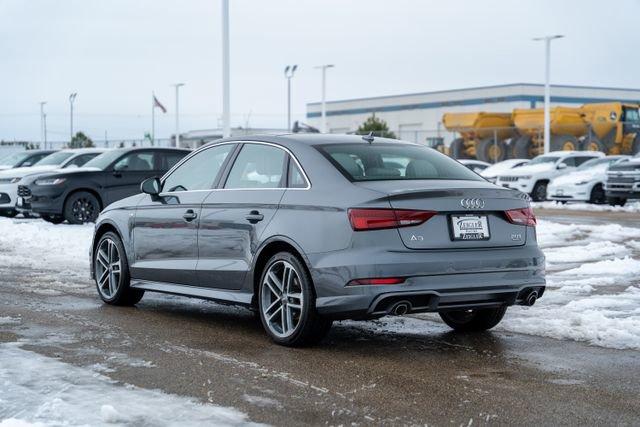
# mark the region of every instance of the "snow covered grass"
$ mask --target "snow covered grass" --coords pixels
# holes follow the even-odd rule
[[[630,201],[624,207],[619,206],[599,205],[582,202],[568,203],[564,204],[554,201],[547,201],[543,202],[533,202],[532,207],[540,209],[559,209],[581,211],[606,212],[625,212],[636,213],[640,212],[640,202],[634,201]]]
[[[605,347],[621,349],[640,349],[640,248],[637,243],[640,238],[640,228],[623,227],[617,224],[590,225],[578,224],[560,224],[543,220],[539,222],[538,232],[539,242],[547,258],[547,289],[544,296],[532,307],[511,307],[498,329],[562,339],[571,339]]]
[[[62,275],[72,274],[86,277],[89,266],[89,248],[93,231],[93,225],[54,225],[41,220],[27,220],[0,218],[0,266],[18,267],[25,266],[32,268],[57,271]]]
[[[181,426],[228,426],[251,425],[246,415],[234,409],[199,403],[192,399],[153,390],[146,390],[113,381],[97,372],[67,364],[20,348],[14,343],[0,345],[0,427],[98,426],[117,425]]]

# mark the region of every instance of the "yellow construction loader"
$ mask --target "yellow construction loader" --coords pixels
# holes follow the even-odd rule
[[[586,104],[581,108],[584,120],[589,124],[589,129],[583,139],[581,148],[585,150],[600,151],[610,154],[635,154],[640,152],[640,116],[638,104],[608,103]]]
[[[494,162],[505,160],[507,156],[507,149],[505,140],[513,137],[514,131],[510,113],[476,112],[474,113],[448,113],[444,114],[442,121],[447,130],[459,133],[460,137],[454,140],[450,146],[450,153],[452,157],[459,159],[469,159],[476,158],[481,161]]]

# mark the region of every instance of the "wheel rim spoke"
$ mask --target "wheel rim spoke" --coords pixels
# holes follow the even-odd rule
[[[100,244],[96,252],[95,261],[95,273],[99,291],[103,297],[109,299],[113,298],[118,291],[122,268],[122,262],[118,248],[114,241],[110,239],[105,239]]]

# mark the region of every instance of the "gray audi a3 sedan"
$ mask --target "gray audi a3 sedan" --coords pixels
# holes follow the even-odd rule
[[[532,305],[545,290],[544,257],[536,242],[536,221],[526,194],[495,186],[449,157],[425,146],[391,139],[342,135],[293,135],[256,136],[218,140],[191,153],[162,177],[144,180],[141,193],[109,205],[98,217],[91,252],[91,272],[102,300],[108,304],[131,305],[138,303],[147,290],[247,306],[257,311],[266,332],[278,344],[296,346],[318,342],[328,331],[334,319],[374,319],[382,316],[437,311],[445,323],[457,331],[483,331],[498,324],[510,304]]]

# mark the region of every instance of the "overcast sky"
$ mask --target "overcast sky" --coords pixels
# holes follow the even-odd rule
[[[552,81],[559,84],[640,87],[639,0],[598,1],[531,1],[282,0],[231,0],[231,93],[232,125],[286,127],[286,86],[282,70],[287,63],[300,65],[293,82],[293,119],[304,119],[306,103],[320,100],[320,72],[312,67],[324,63],[336,64],[328,73],[328,99],[342,99],[519,82],[543,82],[543,44],[530,41],[533,36],[561,33],[567,38],[553,42]],[[221,55],[220,0],[0,0],[0,139],[40,139],[39,101],[47,101],[49,140],[68,139],[69,119],[68,94],[77,91],[75,130],[83,130],[95,139],[102,139],[106,129],[110,138],[141,138],[150,128],[151,91],[167,106],[168,114],[157,114],[157,137],[168,137],[174,129],[174,93],[171,83],[186,82],[181,92],[181,130],[217,128],[221,110]]]

